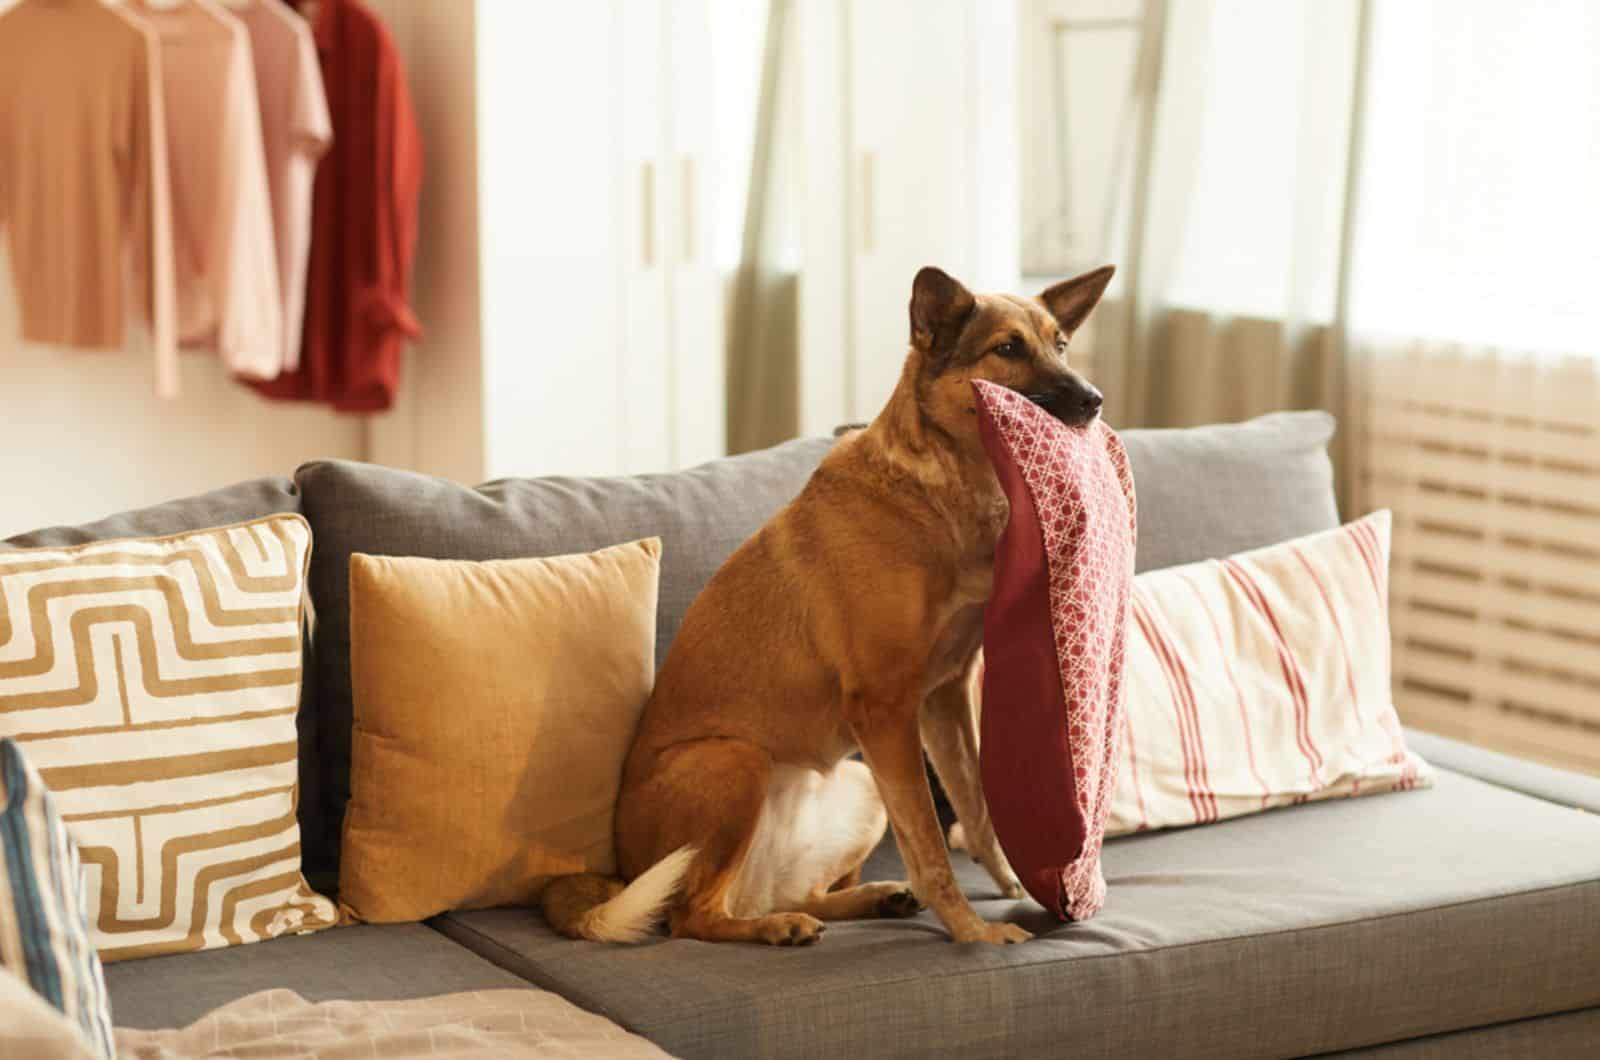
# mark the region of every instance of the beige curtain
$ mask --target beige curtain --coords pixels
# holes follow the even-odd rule
[[[1125,188],[1125,220],[1108,255],[1124,269],[1081,352],[1108,394],[1112,421],[1124,425],[1183,425],[1243,418],[1279,408],[1326,407],[1341,419],[1334,449],[1343,511],[1394,510],[1390,595],[1396,700],[1407,723],[1572,767],[1600,772],[1600,359],[1600,198],[1600,5],[1560,0],[1516,7],[1490,0],[1189,0],[1145,6],[1147,56],[1134,88],[1148,97],[1148,128]]]
[[[1095,328],[1074,346],[1108,396],[1108,417],[1119,426],[1178,426],[1242,419],[1280,408],[1320,408],[1346,414],[1342,318],[1343,250],[1350,207],[1364,5],[1357,0],[1185,0],[1181,3],[1148,2],[1134,90],[1142,97],[1142,125],[1105,258],[1120,265],[1110,301],[1096,313]]]
[[[1349,319],[1352,406],[1362,414],[1357,498],[1363,508],[1390,507],[1395,517],[1390,593],[1396,699],[1408,723],[1567,767],[1600,773],[1600,404],[1600,305],[1594,295],[1600,262],[1600,105],[1600,7],[1558,0],[1511,9],[1491,0],[1414,0],[1374,4],[1358,223],[1350,250]]]
[[[763,448],[795,436],[799,429],[798,387],[798,275],[794,261],[792,232],[787,225],[795,211],[783,208],[789,194],[792,169],[784,155],[796,139],[788,134],[796,117],[794,55],[788,44],[792,31],[792,0],[769,0],[756,122],[739,264],[730,280],[727,338],[727,435],[730,454]]]

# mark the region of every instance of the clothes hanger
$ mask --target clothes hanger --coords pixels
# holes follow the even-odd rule
[[[135,12],[144,11],[150,13],[168,13],[188,9],[195,9],[219,23],[232,24],[232,18],[228,11],[228,5],[222,0],[120,0],[123,6]],[[256,0],[249,0],[252,4]]]

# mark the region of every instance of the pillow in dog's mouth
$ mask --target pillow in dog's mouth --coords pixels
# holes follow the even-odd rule
[[[1010,504],[1010,520],[996,548],[993,590],[985,613],[983,699],[980,752],[982,780],[996,834],[1012,866],[1033,898],[1064,919],[1083,920],[1099,910],[1106,894],[1100,852],[1120,758],[1123,659],[1134,565],[1136,509],[1131,471],[1120,439],[1100,420],[1070,428],[1014,390],[974,380],[981,438]]]

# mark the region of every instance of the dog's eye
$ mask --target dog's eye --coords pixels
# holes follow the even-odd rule
[[[1024,351],[1021,344],[1015,341],[1008,341],[994,348],[993,352],[1001,357],[1014,359],[1022,356]]]

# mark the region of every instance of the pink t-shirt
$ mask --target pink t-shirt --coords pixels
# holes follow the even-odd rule
[[[299,364],[308,256],[310,247],[313,185],[318,162],[328,149],[333,135],[315,44],[307,21],[280,0],[228,0],[227,10],[244,24],[251,39],[277,255],[278,276],[283,311],[284,371],[294,370]]]
[[[24,341],[71,346],[120,349],[126,345],[129,301],[148,321],[157,358],[157,390],[168,397],[177,393],[171,218],[160,53],[153,35],[142,23],[95,0],[28,0],[0,14],[0,234],[9,248]]]
[[[154,31],[159,39],[173,205],[174,259],[178,297],[178,337],[185,348],[217,351],[231,372],[252,379],[274,379],[284,367],[283,313],[255,74],[249,34],[241,22],[208,0],[185,0],[175,6],[139,0],[125,8]]]

